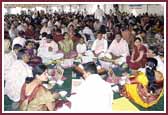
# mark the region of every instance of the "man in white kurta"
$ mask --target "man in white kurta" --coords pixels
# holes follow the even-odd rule
[[[17,56],[15,52],[14,51],[10,51],[12,52],[6,53],[4,55],[4,75],[6,81],[6,75],[15,61],[17,60]]]
[[[32,77],[32,68],[26,63],[28,60],[28,59],[24,57],[24,59],[20,59],[15,61],[12,65],[6,76],[5,91],[5,93],[12,101],[17,102],[20,100],[21,89],[25,81],[25,78],[28,77]],[[26,55],[24,54],[23,54],[24,56]]]
[[[96,10],[95,13],[95,18],[98,19],[102,24],[103,20],[104,12],[101,8],[100,10],[100,6],[98,5]]]
[[[111,54],[113,54],[111,55],[119,58],[116,59],[116,63],[121,64],[126,62],[126,57],[130,55],[129,50],[128,44],[126,40],[124,40],[121,36],[121,34],[116,34],[115,39],[114,39],[109,47],[108,51],[107,52]]]
[[[97,69],[95,64],[91,62],[87,63],[87,66],[83,67],[85,68],[85,71],[83,75],[84,79],[85,79],[79,87],[77,91],[76,90],[76,94],[71,96],[70,99],[70,100],[72,104],[71,108],[71,112],[97,112],[112,112],[112,107],[113,93],[111,89],[111,86],[100,77],[97,73]]]
[[[6,81],[6,76],[8,72],[13,64],[17,59],[17,54],[20,49],[22,49],[22,46],[18,44],[15,44],[13,50],[8,53],[5,53],[4,56],[4,76]]]
[[[103,53],[103,54],[107,51],[108,45],[108,43],[106,39],[104,39],[102,34],[100,33],[98,33],[97,38],[94,42],[91,48],[91,49],[94,53],[95,54],[99,56]]]
[[[109,47],[108,52],[113,54],[114,55],[118,57],[122,56],[125,57],[129,55],[129,52],[128,43],[126,42],[127,41],[122,38],[121,37],[120,35],[116,35],[116,38],[114,39]]]
[[[43,63],[48,63],[48,61],[53,60],[54,60],[58,59],[63,58],[64,54],[63,56],[63,53],[58,53],[58,44],[51,39],[49,38],[47,38],[43,40],[44,41],[39,43],[41,43],[39,48],[38,49],[38,57],[39,55],[42,59]]]

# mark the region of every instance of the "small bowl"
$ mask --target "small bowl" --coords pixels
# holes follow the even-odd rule
[[[64,82],[65,81],[59,80],[58,79],[57,83],[59,86],[63,86],[62,85]]]
[[[61,91],[58,93],[62,96],[60,97],[65,97],[67,95],[67,91]]]

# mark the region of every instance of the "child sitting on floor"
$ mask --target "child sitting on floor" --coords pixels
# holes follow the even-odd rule
[[[34,42],[32,41],[28,41],[25,43],[25,47],[30,57],[30,61],[28,63],[30,66],[35,67],[37,65],[42,63],[42,61],[41,57],[37,56],[36,51],[34,47]]]
[[[86,45],[84,41],[84,38],[82,37],[80,37],[80,40],[76,47],[76,50],[78,54],[78,56],[80,56],[84,55],[87,49]]]
[[[69,34],[66,32],[62,35],[64,35],[64,40],[63,40],[59,42],[60,48],[63,52],[64,53],[64,57],[67,58],[72,58],[76,56],[78,54],[74,51],[73,50],[73,42],[70,38]]]

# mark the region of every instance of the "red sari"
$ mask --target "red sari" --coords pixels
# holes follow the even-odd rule
[[[142,67],[142,68],[146,66],[145,65],[147,60],[147,55],[146,57],[147,50],[145,46],[144,45],[140,45],[142,46],[138,49],[135,45],[134,47],[135,55],[134,53],[133,60],[135,60],[139,57],[140,53],[140,51],[143,51],[144,52],[143,56],[140,61],[136,62],[134,62],[134,63],[129,60],[131,60],[131,56],[128,56],[126,60],[129,67],[132,69],[136,70]]]

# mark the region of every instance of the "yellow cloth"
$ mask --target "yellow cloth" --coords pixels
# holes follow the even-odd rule
[[[132,112],[139,111],[127,98],[123,97],[121,97],[121,98],[113,100],[112,109],[114,111],[116,111],[121,112],[119,111],[128,112],[126,111]]]
[[[163,89],[159,96],[156,100],[151,102],[152,103],[147,103],[143,101],[139,95],[138,90],[137,88],[138,84],[126,84],[125,87],[127,94],[134,102],[140,105],[145,108],[151,107],[152,106],[158,102],[160,98],[163,94]],[[148,80],[145,74],[146,73],[140,72],[139,71],[139,75],[137,77],[137,81],[143,85],[145,87],[147,87],[148,83]]]

